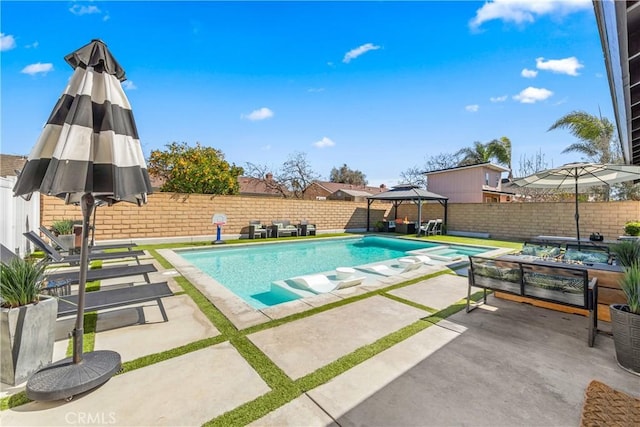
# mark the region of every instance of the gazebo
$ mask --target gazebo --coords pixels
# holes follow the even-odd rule
[[[422,203],[429,201],[437,201],[444,207],[443,230],[446,230],[447,220],[447,209],[448,197],[443,196],[430,192],[415,185],[407,184],[401,184],[394,187],[390,190],[373,196],[367,197],[368,204],[367,211],[367,231],[370,231],[370,208],[372,203],[377,200],[384,201],[392,201],[394,209],[394,215],[397,215],[398,206],[405,201],[411,201],[418,206],[418,223],[422,224]]]

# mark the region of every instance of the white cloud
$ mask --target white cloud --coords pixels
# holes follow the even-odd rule
[[[13,35],[7,35],[3,33],[0,33],[0,51],[7,51],[12,49],[16,47],[15,39]]]
[[[591,0],[492,0],[484,3],[482,7],[476,11],[476,16],[469,22],[469,26],[473,29],[477,29],[485,22],[493,20],[500,20],[517,24],[532,23],[538,18],[545,15],[564,15],[593,8]]]
[[[323,148],[335,146],[335,142],[334,142],[330,139],[327,137],[323,137],[322,139],[318,141],[313,143],[312,145],[318,148]]]
[[[122,87],[126,90],[133,90],[137,89],[137,86],[130,80],[126,80],[122,83]]]
[[[577,70],[584,67],[584,65],[580,63],[576,57],[570,57],[562,59],[554,60],[547,60],[546,62],[544,58],[541,57],[536,59],[536,67],[541,70],[551,71],[555,73],[563,74],[567,74],[573,76],[578,76],[579,74]]]
[[[270,118],[274,116],[274,112],[268,108],[264,107],[261,108],[253,111],[250,114],[246,115],[241,115],[241,118],[243,118],[247,119],[251,121],[257,121],[264,120]]]
[[[479,105],[475,104],[471,104],[473,105],[469,105],[465,106],[465,110],[469,112],[477,112],[479,109]]]
[[[41,74],[47,74],[48,72],[53,70],[53,63],[42,63],[38,62],[33,64],[28,65],[21,70],[21,73],[32,75]]]
[[[39,42],[37,41],[36,41],[31,44],[25,45],[25,48],[37,48],[39,46]]]
[[[269,144],[266,145],[260,148],[262,149],[260,150],[267,151],[271,150],[272,146]]]
[[[80,15],[93,14],[99,14],[102,12],[101,11],[97,6],[93,5],[84,5],[74,4],[69,10],[72,14],[80,16]]]
[[[500,102],[504,102],[509,97],[506,95],[502,95],[504,96],[494,97],[490,97],[490,101],[494,103]]]
[[[513,99],[518,101],[522,103],[533,103],[545,100],[554,94],[553,92],[543,88],[528,87],[523,90],[517,95],[513,96]]]
[[[325,90],[325,88],[309,88],[307,91],[307,92],[314,93],[324,92]]]
[[[371,50],[376,50],[380,49],[380,46],[374,45],[371,43],[367,43],[347,52],[344,57],[343,60],[344,63],[349,63],[351,60],[356,58]]]
[[[521,71],[521,76],[527,78],[534,78],[537,76],[538,72],[539,71],[531,70],[530,70],[526,68]]]

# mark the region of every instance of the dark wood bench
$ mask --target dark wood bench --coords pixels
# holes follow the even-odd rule
[[[487,290],[497,291],[524,297],[587,310],[589,326],[588,343],[590,347],[593,345],[597,328],[597,277],[590,278],[587,269],[574,267],[562,263],[517,261],[511,257],[507,259],[469,256],[470,263],[468,278],[467,312],[478,306],[471,303],[471,287],[482,288],[484,292],[484,302],[486,304]]]

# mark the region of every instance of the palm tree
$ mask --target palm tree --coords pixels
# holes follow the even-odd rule
[[[566,129],[580,141],[571,144],[561,152],[563,153],[576,152],[585,155],[588,161],[602,163],[610,163],[618,160],[616,155],[617,151],[614,145],[614,125],[607,118],[595,116],[582,111],[572,111],[559,119],[547,130],[562,129]]]
[[[572,111],[559,119],[547,130],[562,129],[568,129],[571,134],[580,140],[570,145],[562,151],[562,153],[577,152],[585,155],[587,161],[599,163],[615,163],[619,161],[619,151],[615,148],[614,131],[614,125],[607,118],[594,116],[583,111]],[[610,197],[610,189],[608,185],[604,189],[594,188],[594,193],[600,193],[605,201],[608,201]]]
[[[500,163],[507,165],[510,165],[510,146],[511,144],[507,137],[503,137],[499,140],[493,140],[490,142],[485,144],[475,141],[473,147],[464,147],[454,154],[463,158],[459,162],[459,166],[464,166],[489,162],[493,159]]]

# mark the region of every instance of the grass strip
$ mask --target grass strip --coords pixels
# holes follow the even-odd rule
[[[122,369],[116,374],[118,375],[138,369],[157,363],[177,357],[199,350],[221,343],[228,339],[222,335],[203,339],[169,350],[149,355],[146,355],[136,359],[122,363]]]
[[[89,352],[93,351],[95,344],[95,335],[98,315],[97,312],[90,312],[84,314],[84,320],[83,324],[84,328],[83,339],[83,352]],[[73,356],[73,337],[70,337],[66,353],[67,358]]]
[[[272,389],[285,388],[291,385],[291,379],[270,359],[246,337],[242,336],[237,336],[230,340],[231,343],[241,355],[253,368],[267,384]]]
[[[22,405],[23,405],[32,401],[26,396],[26,391],[21,391],[13,395],[5,397],[0,400],[0,411],[2,411]]]
[[[417,303],[394,295],[386,292],[382,292],[381,295],[393,300],[413,307],[430,313],[434,313],[438,311],[437,309]]]

